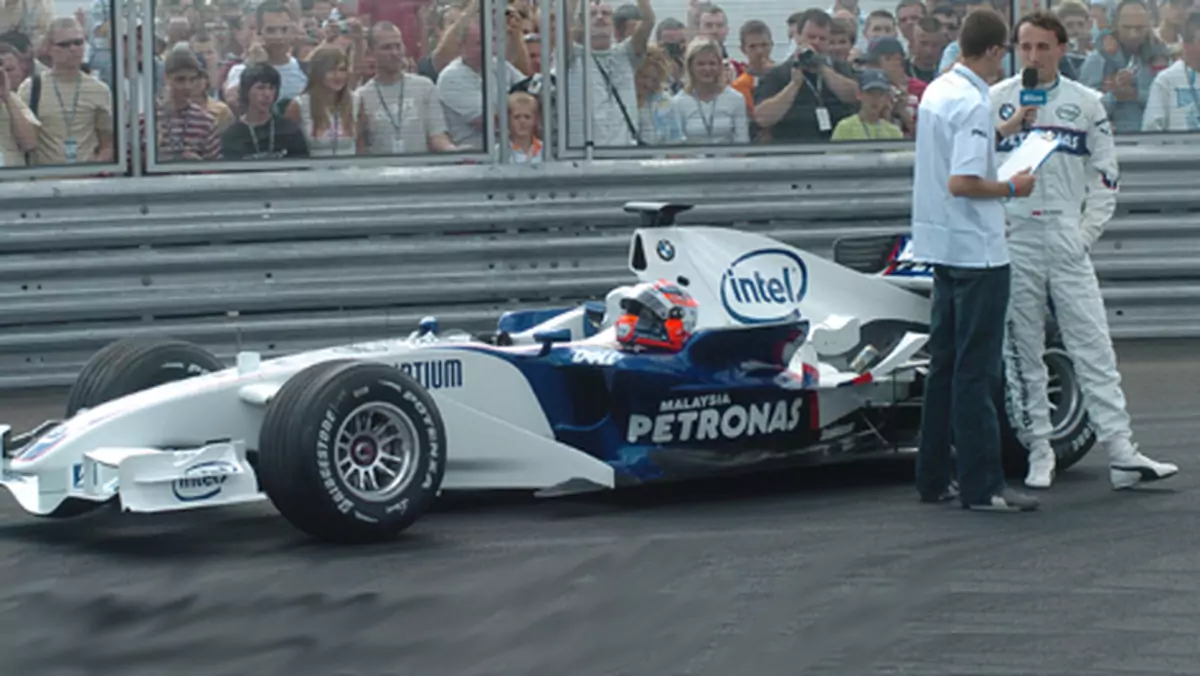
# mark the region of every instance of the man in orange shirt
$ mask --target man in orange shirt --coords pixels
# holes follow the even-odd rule
[[[751,20],[744,23],[740,30],[740,47],[748,59],[745,70],[735,79],[731,86],[743,95],[747,103],[747,111],[751,118],[751,126],[750,133],[752,140],[757,140],[764,132],[753,123],[753,114],[754,104],[753,93],[760,77],[766,74],[775,64],[771,59],[773,44],[772,36],[769,28],[763,21]]]

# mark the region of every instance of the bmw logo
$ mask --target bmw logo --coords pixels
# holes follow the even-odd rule
[[[1007,120],[1011,118],[1017,110],[1011,103],[1004,103],[999,110],[999,115],[1002,120]]]
[[[657,253],[660,258],[665,261],[671,261],[675,255],[675,250],[674,245],[669,241],[664,239],[657,242]]]

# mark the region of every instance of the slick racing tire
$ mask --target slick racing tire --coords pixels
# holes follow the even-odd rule
[[[1060,474],[1080,461],[1095,446],[1097,439],[1096,431],[1089,417],[1081,388],[1071,359],[1055,328],[1051,326],[1048,331],[1046,352],[1044,358],[1048,374],[1048,388],[1051,407],[1051,444],[1056,456],[1056,473]],[[1001,416],[1002,449],[1004,469],[1007,476],[1024,478],[1028,470],[1028,450],[1017,438],[1013,425],[1018,413],[1006,397],[1000,394],[999,401],[1006,414]]]
[[[164,337],[146,337],[119,340],[106,346],[95,353],[83,367],[69,393],[65,414],[69,419],[82,410],[131,394],[165,384],[224,369],[224,365],[212,354],[193,344]],[[69,498],[55,510],[44,516],[52,518],[69,518],[93,511],[105,503]]]
[[[380,363],[340,360],[311,365],[288,380],[268,405],[260,433],[258,470],[260,486],[283,517],[298,529],[321,540],[343,544],[357,544],[392,540],[429,510],[440,489],[445,467],[446,437],[443,421],[434,400],[417,382],[396,369]]]
[[[66,413],[69,418],[83,409],[93,407],[111,400],[163,384],[221,370],[226,368],[215,356],[194,344],[164,337],[127,338],[113,343],[95,353],[84,366],[69,393]]]

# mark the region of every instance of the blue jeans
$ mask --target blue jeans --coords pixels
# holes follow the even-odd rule
[[[921,495],[934,496],[944,490],[951,480],[951,445],[955,446],[960,499],[965,504],[984,502],[1006,487],[1001,458],[1001,433],[995,396],[1003,386],[1002,351],[1007,308],[1010,292],[1010,266],[983,269],[935,266],[929,343],[930,365],[925,385],[917,469],[917,488]]]

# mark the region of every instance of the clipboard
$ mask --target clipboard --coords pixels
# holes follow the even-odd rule
[[[1027,168],[1031,169],[1033,173],[1037,172],[1055,151],[1061,147],[1061,141],[1053,132],[1036,130],[1028,133],[1023,142],[1010,154],[1008,158],[997,170],[997,180],[1002,181],[1008,181],[1014,175]]]

